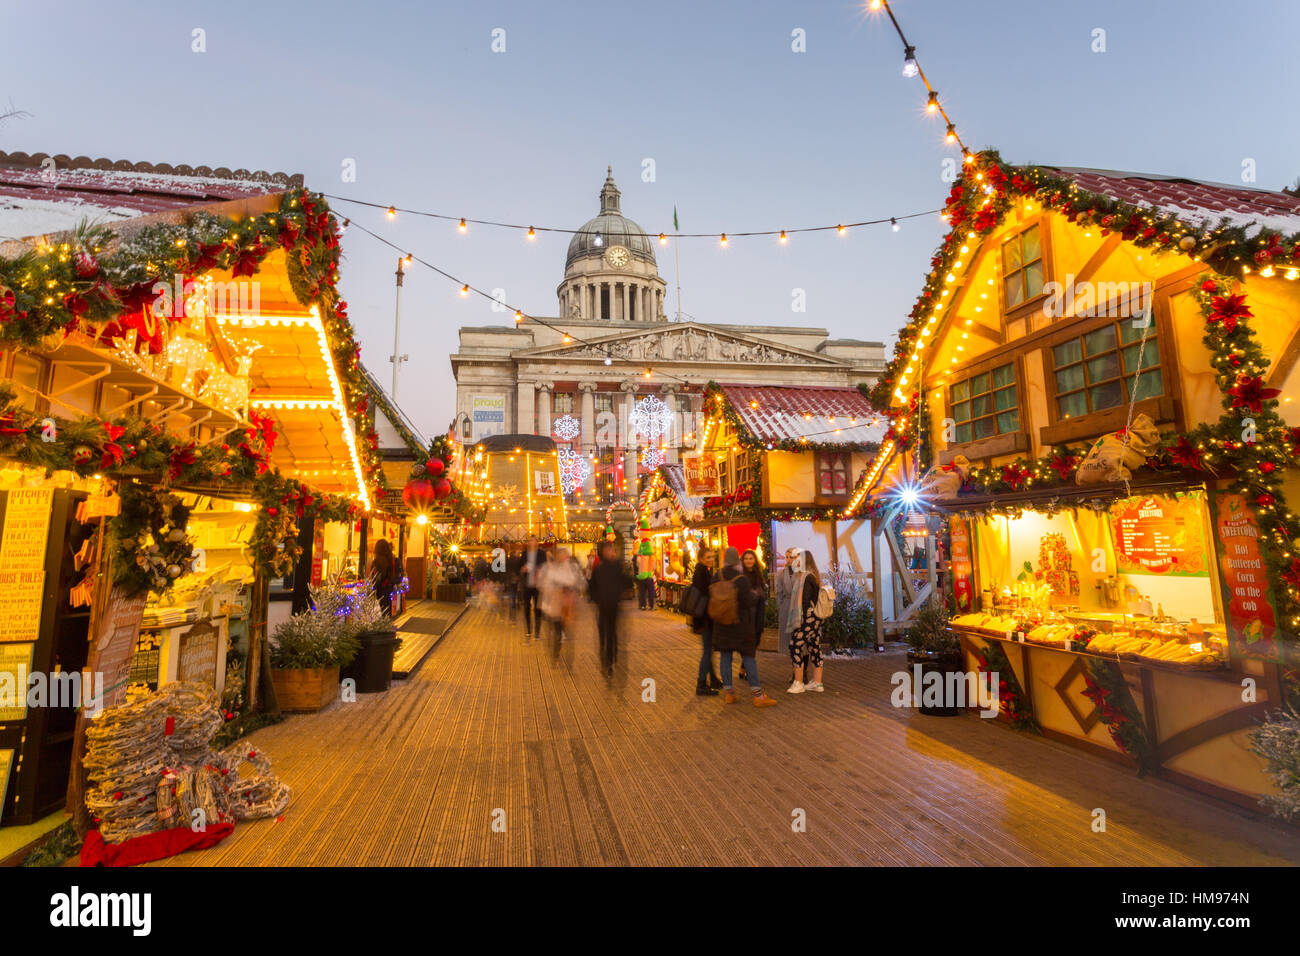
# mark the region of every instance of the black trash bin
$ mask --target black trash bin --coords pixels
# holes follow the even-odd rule
[[[924,683],[929,683],[926,679],[929,674],[937,673],[941,682],[940,686],[946,690],[950,685],[948,674],[963,672],[961,653],[939,653],[910,650],[907,655],[908,664],[919,664],[921,669],[921,678]],[[918,713],[929,716],[957,716],[962,712],[962,708],[955,706],[955,702],[947,701],[939,706],[922,704],[918,708]],[[924,694],[918,689],[921,699],[924,700]]]
[[[357,693],[373,693],[387,691],[391,683],[395,651],[400,640],[394,632],[366,632],[359,636],[361,647],[353,662],[341,671],[341,677],[355,680]]]

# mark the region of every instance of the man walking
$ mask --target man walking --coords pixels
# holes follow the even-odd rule
[[[599,560],[592,571],[588,587],[588,596],[596,606],[601,668],[606,678],[612,677],[618,654],[617,624],[621,599],[628,582],[621,563],[616,560],[614,545],[609,542],[602,542],[599,551]]]
[[[519,583],[525,628],[525,641],[530,640],[536,633],[537,639],[541,638],[541,621],[542,613],[539,600],[540,573],[546,561],[546,555],[539,549],[536,536],[529,536],[522,557]]]

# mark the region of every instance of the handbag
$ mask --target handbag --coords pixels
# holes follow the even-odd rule
[[[679,604],[679,610],[684,614],[693,618],[699,614],[701,609],[702,596],[699,590],[692,586],[687,588],[683,589]]]

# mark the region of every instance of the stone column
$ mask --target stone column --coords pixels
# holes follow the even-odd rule
[[[619,424],[622,435],[622,444],[624,487],[622,492],[625,497],[633,499],[639,490],[637,486],[637,438],[629,421],[629,416],[637,399],[638,382],[633,381],[621,383],[622,398]]]
[[[624,321],[630,321],[630,288],[626,281],[622,283],[622,317]]]
[[[595,452],[595,418],[594,401],[595,383],[584,382],[579,384],[580,396],[580,421],[581,425],[580,446],[580,453],[590,458]],[[596,462],[592,462],[592,473],[587,482],[593,495],[597,495],[598,489],[596,481]],[[584,485],[584,495],[587,490]],[[593,501],[597,500],[594,496]]]
[[[587,282],[584,286],[584,295],[587,302],[586,319],[595,319],[597,316],[598,303],[594,284]]]
[[[519,382],[517,388],[517,397],[515,413],[515,429],[517,433],[535,434],[535,411],[534,406],[535,384],[530,382]]]
[[[661,388],[660,398],[672,412],[668,433],[663,438],[663,444],[667,446],[664,453],[666,463],[677,463],[679,459],[678,447],[681,443],[682,437],[682,417],[677,410],[677,385],[666,385]]]
[[[537,434],[550,437],[551,429],[551,393],[552,385],[543,383],[537,386]]]

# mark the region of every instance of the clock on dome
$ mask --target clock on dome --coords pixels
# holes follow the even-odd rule
[[[629,259],[629,254],[627,249],[621,246],[616,245],[610,247],[605,254],[606,261],[611,267],[620,268],[626,265]]]

